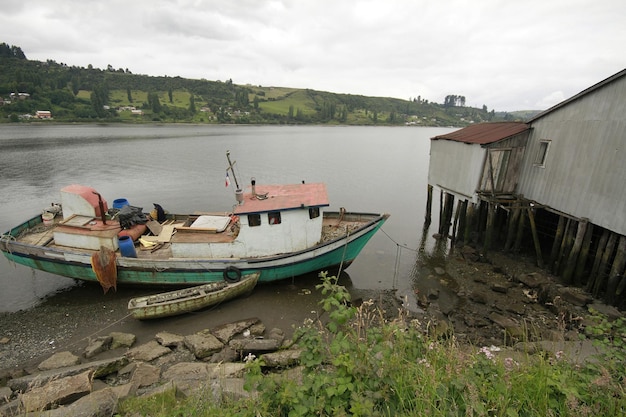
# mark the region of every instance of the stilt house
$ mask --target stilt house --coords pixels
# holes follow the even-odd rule
[[[459,198],[459,215],[465,222],[465,226],[483,238],[479,243],[488,251],[493,244],[491,236],[502,236],[500,246],[506,250],[519,250],[525,233],[530,246],[535,248],[538,265],[562,277],[564,282],[582,286],[596,297],[602,295],[611,303],[626,305],[626,193],[626,69],[539,114],[527,121],[528,130],[522,130],[514,135],[487,143],[501,129],[503,124],[484,124],[473,126],[432,139],[429,184],[438,186],[447,199]],[[477,180],[476,161],[470,162],[478,150],[468,146],[464,151],[457,145],[442,145],[442,139],[464,143],[478,143],[485,151],[485,160],[475,192],[471,192],[470,182]],[[521,163],[509,171],[513,159],[520,155],[512,149],[508,156],[498,157],[498,147],[508,142],[525,147]],[[478,211],[487,213],[474,222],[465,221],[468,203]],[[450,223],[452,217],[443,209],[440,223]],[[469,141],[476,131],[481,131],[479,138]],[[508,166],[501,180],[503,166]]]

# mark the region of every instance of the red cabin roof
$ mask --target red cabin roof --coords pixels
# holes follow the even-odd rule
[[[256,195],[261,196],[266,195],[265,199],[252,196],[251,189],[247,189],[243,196],[243,204],[238,205],[233,212],[236,214],[244,214],[295,209],[303,207],[315,207],[330,206],[325,183],[312,183],[310,184],[268,185],[256,185]]]

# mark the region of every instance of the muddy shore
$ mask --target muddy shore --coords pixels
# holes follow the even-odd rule
[[[422,321],[436,323],[438,331],[453,332],[460,341],[480,345],[500,345],[515,342],[503,327],[502,319],[526,331],[526,335],[517,337],[533,340],[575,340],[584,327],[589,305],[597,302],[590,299],[578,289],[567,289],[586,303],[581,305],[565,296],[558,280],[535,266],[531,259],[494,252],[486,258],[468,248],[456,250],[445,258],[422,265],[419,273],[420,279],[414,294],[403,294],[392,291],[363,291],[353,289],[348,275],[342,275],[339,283],[346,286],[354,299],[374,299],[392,320],[405,303],[409,308],[409,315]],[[30,369],[55,352],[70,351],[80,354],[91,339],[115,331],[136,334],[138,344],[149,342],[160,331],[189,334],[230,322],[258,317],[269,328],[281,328],[288,339],[306,319],[317,319],[320,314],[319,302],[323,296],[315,288],[320,278],[313,274],[296,279],[260,285],[249,296],[230,301],[206,310],[170,318],[151,321],[139,321],[130,317],[126,307],[130,298],[151,292],[140,288],[122,289],[101,296],[94,304],[93,292],[102,290],[94,285],[84,285],[52,297],[31,310],[0,314],[0,370]],[[534,289],[520,282],[519,277],[528,275],[545,284]],[[604,306],[613,314],[620,314],[615,309]]]

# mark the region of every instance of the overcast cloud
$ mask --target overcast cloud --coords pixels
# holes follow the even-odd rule
[[[441,103],[449,93],[466,96],[466,105],[506,111],[547,108],[626,68],[626,0],[534,0],[520,1],[498,0],[375,0],[215,0],[211,1],[119,0],[4,0],[0,9],[1,42],[21,47],[29,60],[51,60],[67,65],[124,68],[136,74],[163,75],[212,80],[231,80],[238,84],[308,88],[333,92],[408,99],[418,97]]]

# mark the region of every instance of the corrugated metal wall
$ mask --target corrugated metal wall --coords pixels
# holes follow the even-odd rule
[[[562,212],[580,218],[586,217],[594,224],[626,236],[626,77],[622,77],[532,122],[532,130],[528,143],[518,190],[524,197]],[[534,166],[541,140],[550,141],[544,167]]]
[[[483,167],[486,150],[478,144],[467,144],[459,142],[447,140],[431,140],[428,184],[442,188],[470,199],[474,198],[475,192],[479,182]]]

